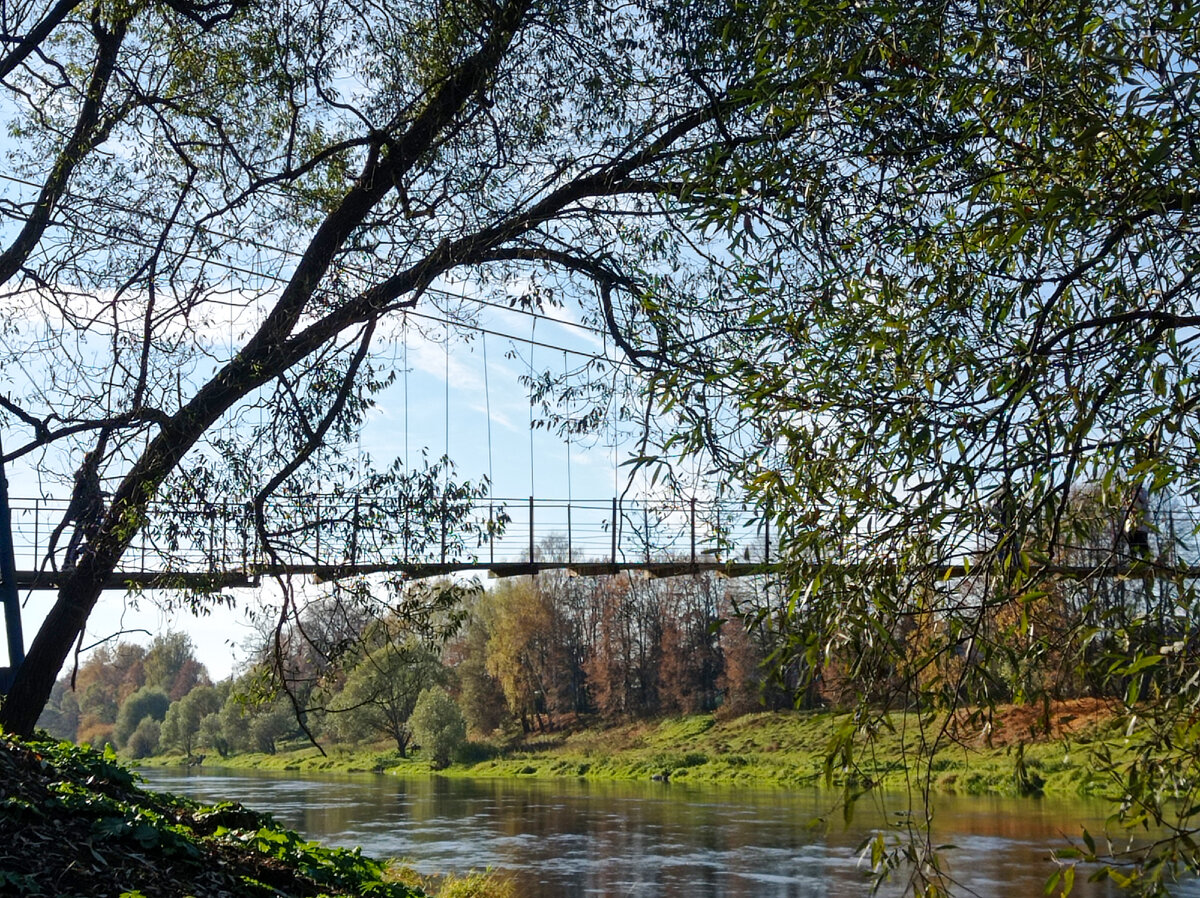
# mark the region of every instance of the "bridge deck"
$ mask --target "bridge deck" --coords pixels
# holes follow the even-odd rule
[[[645,562],[569,562],[562,559],[531,562],[402,562],[359,565],[295,564],[262,567],[250,570],[204,571],[128,571],[115,573],[106,583],[104,589],[183,589],[203,592],[235,588],[252,588],[275,577],[306,577],[317,583],[381,574],[400,574],[413,579],[437,578],[457,574],[484,573],[490,578],[529,576],[543,572],[564,571],[571,577],[591,577],[628,573],[652,579],[712,573],[720,577],[735,578],[781,574],[787,566],[780,562],[722,562],[718,560]],[[1200,578],[1200,568],[1158,565],[1150,562],[1099,565],[1054,565],[1042,567],[1037,573],[1082,581],[1099,577],[1142,578],[1147,576],[1190,579]],[[17,588],[28,590],[55,590],[63,575],[52,571],[16,571]],[[962,565],[934,566],[933,572],[939,580],[950,581],[968,576],[974,568]]]
[[[649,578],[663,578],[709,573],[732,578],[776,573],[782,568],[779,563],[718,562],[714,561],[633,563],[538,561],[531,562],[452,562],[351,565],[326,565],[300,564],[245,570],[215,571],[135,571],[117,572],[106,582],[105,589],[171,589],[212,590],[255,587],[265,580],[281,576],[307,577],[318,583],[384,573],[401,574],[414,579],[434,578],[466,573],[486,573],[491,579],[533,575],[541,572],[566,571],[569,576],[590,577],[630,572]],[[63,574],[53,571],[17,571],[15,580],[19,589],[50,590],[58,588]]]

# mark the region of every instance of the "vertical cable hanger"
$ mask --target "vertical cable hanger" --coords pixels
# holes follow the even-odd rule
[[[569,394],[569,373],[567,352],[564,348],[563,354],[564,370],[564,400],[567,410],[567,417],[565,429],[566,445],[567,501],[567,562],[569,566],[573,560],[572,523],[572,504],[573,496],[572,487],[571,456],[572,452],[571,429],[572,422],[570,414],[571,408]]]
[[[489,484],[488,493],[489,503],[493,496],[494,484],[492,430],[492,419],[490,401],[490,390],[487,349],[487,333],[482,332],[482,343],[485,395],[485,411],[487,419],[486,425],[488,463],[488,472]]]
[[[529,347],[529,385],[530,393],[529,416],[529,452],[530,474],[530,497],[535,495],[534,429],[535,382],[534,367],[535,341],[537,317],[531,319],[531,333]]]
[[[569,506],[573,497],[572,492],[571,453],[572,448],[570,407],[569,403],[567,407],[568,413],[565,427],[566,451],[567,497]],[[563,350],[564,373],[564,397],[569,393],[568,386],[569,371],[567,350]]]
[[[495,527],[493,503],[494,495],[494,481],[492,431],[492,421],[490,399],[490,384],[488,367],[487,344],[487,334],[485,330],[482,335],[483,369],[484,376],[488,471],[488,527],[489,559],[494,561],[495,545]]]
[[[450,343],[450,326],[448,320],[443,323],[444,339],[444,457],[447,461],[447,470],[450,454],[450,355],[449,351]]]
[[[402,330],[403,348],[403,363],[404,381],[403,386],[404,408],[404,466],[410,466],[409,440],[409,326],[408,317],[406,312],[403,316]]]
[[[444,443],[443,466],[443,491],[441,503],[441,520],[440,524],[441,542],[441,560],[444,565],[447,559],[448,513],[447,500],[450,490],[450,379],[449,375],[450,363],[450,323],[448,318],[443,324],[444,332]]]

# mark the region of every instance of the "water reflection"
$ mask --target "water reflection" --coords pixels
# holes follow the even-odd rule
[[[579,780],[472,780],[441,778],[402,779],[379,775],[313,776],[295,773],[144,770],[153,787],[210,800],[231,799],[273,814],[284,825],[331,844],[362,847],[370,856],[406,858],[424,872],[463,871],[491,866],[511,871],[519,878],[520,893],[532,898],[641,896],[735,898],[855,898],[867,892],[857,848],[870,833],[882,829],[902,833],[908,807],[904,797],[880,796],[861,803],[851,823],[821,824],[831,800],[816,793],[713,788],[698,789],[655,783],[602,783]],[[962,797],[939,800],[937,840],[958,846],[949,856],[951,872],[979,896],[1040,895],[1053,868],[1047,849],[1078,833],[1081,819],[1099,830],[1105,806],[1078,801]],[[1078,883],[1073,894],[1091,898],[1120,894],[1109,884]],[[1177,894],[1200,896],[1191,883]]]

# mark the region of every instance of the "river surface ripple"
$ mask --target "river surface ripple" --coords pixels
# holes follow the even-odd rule
[[[858,846],[875,831],[902,838],[909,818],[905,796],[872,796],[860,802],[849,825],[831,806],[832,796],[814,792],[568,780],[424,778],[205,769],[180,770],[144,769],[150,787],[209,801],[232,800],[273,815],[281,824],[327,844],[361,848],[370,856],[405,859],[422,872],[463,872],[491,867],[509,871],[526,898],[625,898],[630,895],[679,898],[848,898],[870,893]],[[1038,897],[1054,867],[1049,851],[1079,833],[1081,820],[1095,833],[1102,832],[1106,805],[1076,800],[948,797],[938,799],[935,841],[956,846],[945,854],[949,869],[971,893],[985,898]],[[1122,894],[1111,885],[1079,882],[1071,895],[1089,898]],[[1200,887],[1195,881],[1179,885],[1172,894],[1200,898]],[[900,894],[898,886],[880,894]]]

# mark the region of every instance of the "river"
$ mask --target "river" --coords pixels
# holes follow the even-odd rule
[[[493,867],[509,871],[518,881],[518,894],[532,898],[627,898],[632,895],[671,898],[848,898],[869,892],[857,847],[874,831],[903,835],[907,801],[901,796],[878,796],[862,800],[848,826],[839,812],[826,824],[830,798],[817,792],[563,780],[425,778],[405,779],[383,775],[314,775],[309,773],[144,769],[150,787],[210,801],[229,799],[272,814],[280,823],[328,844],[362,848],[369,856],[404,858],[422,872],[456,872]],[[1103,804],[1076,800],[948,797],[937,800],[936,841],[956,846],[945,854],[953,876],[980,898],[1040,895],[1054,867],[1048,851],[1078,833],[1081,819],[1098,833],[1106,810]],[[1072,894],[1087,898],[1121,894],[1113,885],[1079,882]],[[1198,898],[1200,890],[1194,882],[1178,887],[1175,894]]]

